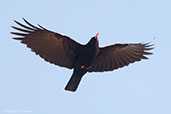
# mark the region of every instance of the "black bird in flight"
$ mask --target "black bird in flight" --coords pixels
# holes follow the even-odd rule
[[[74,69],[73,73],[70,79],[65,88],[65,90],[71,91],[75,92],[84,74],[88,72],[97,72],[112,71],[119,68],[126,66],[131,63],[133,63],[142,59],[149,59],[144,55],[149,55],[153,53],[147,52],[152,49],[153,49],[152,44],[148,43],[138,43],[118,44],[114,44],[109,46],[103,47],[99,47],[98,42],[98,37],[99,33],[96,34],[96,36],[92,37],[88,43],[84,45],[81,44],[71,39],[70,37],[56,33],[45,28],[39,25],[38,26],[38,27],[31,24],[26,20],[23,18],[24,21],[28,26],[22,24],[17,21],[14,22],[18,24],[18,25],[22,27],[23,28],[19,28],[13,26],[11,27],[21,32],[11,32],[11,33],[21,37],[16,37],[12,39],[19,40],[34,52],[41,57],[46,61],[59,66],[64,67],[71,69]]]

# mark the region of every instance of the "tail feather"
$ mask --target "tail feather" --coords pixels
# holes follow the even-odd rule
[[[84,72],[78,72],[74,70],[74,71],[70,79],[65,88],[65,90],[66,90],[70,91],[75,92],[78,87],[79,84],[82,78],[85,73],[86,72],[82,73]]]

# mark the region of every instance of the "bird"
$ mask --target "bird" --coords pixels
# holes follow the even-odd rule
[[[143,59],[148,59],[147,55],[150,55],[154,53],[148,51],[151,51],[154,47],[154,46],[151,42],[145,43],[118,43],[103,47],[99,47],[99,43],[98,38],[99,32],[94,36],[92,37],[88,43],[84,45],[79,43],[67,36],[47,29],[38,24],[36,26],[32,24],[25,19],[23,17],[23,22],[24,20],[25,24],[23,24],[15,20],[13,21],[20,27],[12,26],[11,27],[16,30],[18,31],[16,32],[12,32],[10,33],[16,36],[12,39],[18,40],[29,48],[37,55],[38,55],[46,61],[56,65],[70,69],[74,69],[71,77],[69,81],[65,87],[65,90],[69,91],[74,92],[76,91],[80,82],[82,78],[87,72],[91,73],[92,72],[97,72],[112,71],[122,67],[127,66],[131,63],[138,62],[136,61],[141,61]]]

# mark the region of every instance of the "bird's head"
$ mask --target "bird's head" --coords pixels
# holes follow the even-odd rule
[[[98,46],[98,39],[99,31],[95,36],[91,38],[91,40],[86,44],[89,45],[94,46],[92,45],[97,46]]]
[[[97,36],[92,37],[95,38],[97,41],[98,39],[99,32],[95,35]]]
[[[91,38],[91,40],[98,41],[98,39],[99,31],[95,36]]]

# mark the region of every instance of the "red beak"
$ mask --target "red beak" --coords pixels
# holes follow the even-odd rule
[[[98,38],[99,32],[98,32],[95,37],[97,40]]]

